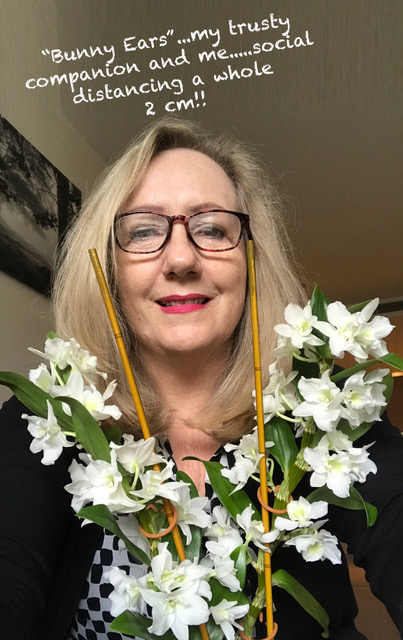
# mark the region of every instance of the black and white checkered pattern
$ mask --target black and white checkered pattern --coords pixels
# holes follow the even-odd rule
[[[123,640],[127,637],[109,630],[109,625],[113,618],[110,613],[111,602],[108,597],[114,587],[105,579],[103,574],[115,566],[119,567],[134,577],[139,578],[147,572],[147,566],[140,564],[136,564],[126,550],[119,550],[119,539],[110,532],[105,531],[94,556],[93,563],[83,589],[77,612],[71,626],[67,640]],[[216,505],[220,504],[206,475],[205,493],[209,500],[207,507],[209,513]],[[233,454],[227,454],[221,446],[212,459],[226,466],[231,462],[227,459]],[[161,446],[161,452],[168,460],[172,459],[172,451],[168,442]],[[174,474],[178,471],[174,465]]]

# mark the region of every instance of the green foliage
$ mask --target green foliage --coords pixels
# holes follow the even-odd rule
[[[205,461],[192,456],[188,456],[183,460],[195,460],[203,462],[207,472],[214,491],[222,504],[236,522],[236,516],[240,514],[250,505],[253,510],[255,518],[260,519],[260,514],[250,499],[246,492],[242,490],[234,491],[236,486],[225,477],[222,474],[223,465],[217,462]]]
[[[287,421],[275,415],[269,422],[265,424],[265,440],[268,441],[270,440],[274,442],[274,446],[270,447],[269,451],[279,464],[285,477],[287,477],[291,468],[295,461],[298,451],[298,449],[293,431]]]
[[[363,302],[362,302],[351,305],[347,307],[347,310],[351,313],[355,313],[360,311],[372,300],[368,300]]]
[[[273,586],[281,588],[288,592],[321,626],[324,630],[322,634],[322,638],[329,638],[329,633],[328,629],[329,623],[329,618],[325,610],[319,603],[310,593],[307,589],[285,570],[281,569],[272,574],[272,582]]]
[[[248,561],[248,556],[247,549],[245,545],[241,545],[234,549],[230,555],[230,557],[234,562],[235,567],[236,571],[236,576],[240,583],[241,588],[243,588],[245,584],[246,576],[246,572]]]
[[[336,374],[332,375],[330,379],[334,382],[344,379],[360,371],[365,370],[377,363],[381,362],[387,364],[400,370],[403,370],[403,359],[395,353],[389,353],[379,358],[366,360],[366,361],[357,364],[347,369],[342,370]]]
[[[375,522],[377,518],[377,510],[375,506],[365,501],[357,489],[353,485],[350,489],[350,495],[346,498],[342,498],[335,495],[328,487],[324,486],[317,489],[312,492],[307,496],[307,500],[311,503],[316,501],[323,500],[331,504],[352,510],[365,510],[367,521],[367,526],[372,526]]]
[[[98,459],[109,462],[111,461],[109,444],[107,439],[99,424],[82,404],[78,400],[65,396],[57,398],[62,402],[68,404],[72,410],[72,421],[74,430],[77,438],[81,443],[87,453],[91,455],[94,459]]]
[[[234,493],[235,485],[222,475],[223,466],[219,462],[204,461],[205,466],[214,491],[220,500],[221,503],[230,514],[236,523],[236,516],[242,513],[247,507],[251,506],[253,510],[255,519],[260,519],[260,515],[256,507],[252,504],[248,495],[241,489]]]
[[[129,611],[125,611],[116,618],[110,623],[110,629],[117,632],[130,637],[138,637],[144,640],[175,640],[174,635],[168,631],[164,634],[160,636],[150,633],[148,630],[152,623],[148,618],[138,613],[134,613]]]
[[[311,299],[311,305],[312,313],[321,321],[327,322],[327,307],[330,302],[316,284]],[[315,346],[315,350],[324,361],[327,362],[332,361],[333,359],[328,346],[329,341],[328,337],[323,334],[317,329],[313,329],[312,333],[323,341],[324,345]]]
[[[64,412],[60,401],[55,399],[31,382],[19,374],[11,372],[0,372],[0,383],[10,388],[18,399],[34,414],[43,418],[47,418],[48,414],[47,400],[51,403],[55,416],[60,427],[65,431],[74,431],[72,418]]]

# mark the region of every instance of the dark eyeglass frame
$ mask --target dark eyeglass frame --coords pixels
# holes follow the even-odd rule
[[[149,211],[131,211],[123,213],[117,215],[114,222],[114,231],[115,239],[120,249],[128,253],[137,254],[150,254],[160,251],[168,242],[171,236],[174,222],[179,221],[184,223],[187,235],[191,243],[201,251],[217,253],[229,251],[235,249],[239,244],[241,240],[243,232],[246,231],[248,239],[252,239],[250,228],[250,219],[248,214],[221,209],[210,209],[196,212],[187,216],[183,215],[178,215],[170,216],[160,213]],[[116,230],[116,226],[118,221],[126,216],[145,213],[162,217],[168,221],[169,227],[165,240],[158,248],[151,251],[133,251],[123,248],[119,242]],[[190,233],[188,225],[190,219],[201,214],[212,213],[219,213],[221,212],[231,214],[237,217],[241,223],[241,227],[239,237],[237,242],[233,247],[222,249],[207,249],[199,246]]]

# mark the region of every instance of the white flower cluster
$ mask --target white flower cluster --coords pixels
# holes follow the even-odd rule
[[[302,496],[299,500],[291,501],[287,506],[287,512],[288,518],[277,516],[275,522],[275,528],[280,531],[291,532],[282,536],[285,546],[295,546],[297,550],[307,562],[329,559],[334,564],[341,564],[341,551],[338,545],[337,538],[324,529],[318,530],[327,520],[312,521],[327,514],[328,504],[323,501],[319,501],[310,503]]]
[[[180,563],[174,562],[167,543],[159,543],[158,555],[152,559],[150,572],[138,579],[128,575],[116,566],[104,576],[113,584],[114,589],[110,596],[112,602],[111,615],[116,616],[127,610],[132,612],[145,613],[147,604],[151,609],[152,623],[148,631],[160,636],[170,629],[178,640],[189,640],[189,625],[197,625],[206,623],[211,615],[217,625],[221,626],[227,640],[234,640],[235,636],[234,627],[241,628],[236,620],[243,617],[249,609],[248,605],[238,605],[236,600],[230,601],[225,599],[213,606],[208,604],[212,597],[211,587],[208,582],[212,572],[211,567],[186,560]]]
[[[338,497],[348,497],[353,482],[364,482],[369,473],[376,473],[376,466],[369,458],[367,447],[359,448],[353,446],[347,435],[337,430],[340,420],[346,420],[352,430],[364,423],[371,423],[380,419],[380,413],[387,404],[383,393],[386,387],[382,382],[389,369],[378,369],[368,374],[361,370],[346,379],[343,388],[339,388],[331,379],[329,370],[325,370],[319,377],[309,378],[301,376],[298,382],[298,398],[296,386],[293,381],[298,374],[295,370],[286,377],[274,362],[269,371],[271,377],[268,387],[263,391],[265,418],[266,422],[276,415],[292,421],[298,425],[297,435],[302,435],[307,419],[312,419],[319,430],[325,432],[317,446],[304,449],[304,458],[313,470],[310,480],[313,487],[328,486]],[[275,352],[277,358],[291,355],[314,362],[321,361],[316,349],[326,343],[314,334],[315,329],[328,338],[328,347],[332,357],[343,357],[346,350],[360,362],[367,360],[369,356],[380,357],[388,353],[384,339],[393,328],[388,319],[380,316],[370,319],[380,300],[375,299],[364,306],[363,310],[352,313],[339,301],[328,305],[326,311],[328,322],[320,321],[312,312],[310,302],[303,308],[293,304],[288,305],[285,311],[286,324],[276,325],[275,329],[279,336],[278,346]]]
[[[345,351],[350,353],[360,362],[367,360],[370,355],[377,358],[387,354],[387,347],[383,339],[394,329],[387,317],[377,316],[370,320],[371,317],[379,303],[379,299],[373,299],[360,311],[352,313],[340,302],[333,302],[328,305],[326,311],[328,322],[320,321],[312,312],[310,302],[303,308],[291,303],[285,309],[286,324],[276,324],[275,329],[280,337],[279,344],[275,354],[279,358],[292,354],[300,354],[302,348],[307,356],[312,356],[312,360],[317,359],[314,352],[315,347],[325,344],[323,340],[316,336],[313,332],[316,329],[329,338],[329,346],[331,354],[335,357],[342,358]]]
[[[242,628],[236,621],[247,613],[249,604],[238,604],[237,594],[241,593],[241,586],[236,574],[234,561],[230,556],[235,549],[244,546],[249,550],[250,543],[268,552],[266,545],[277,538],[279,531],[275,530],[267,534],[261,521],[253,518],[254,512],[250,505],[237,518],[237,527],[224,507],[219,506],[214,508],[212,518],[204,512],[194,512],[191,521],[198,519],[198,526],[203,526],[207,552],[199,564],[186,560],[180,563],[174,562],[166,542],[160,542],[158,546],[158,555],[151,560],[151,570],[140,578],[135,578],[116,568],[104,575],[115,587],[110,597],[113,602],[111,612],[115,617],[126,610],[139,613],[144,613],[148,604],[151,608],[152,624],[148,631],[162,636],[169,628],[179,640],[188,640],[188,625],[196,625],[207,622],[210,615],[220,627],[228,640],[235,640],[235,628]],[[212,577],[234,594],[233,599],[229,600],[225,598],[215,605],[209,604],[212,594],[209,581]],[[182,527],[183,522],[178,516],[178,524]]]
[[[225,477],[232,483],[236,485],[234,492],[242,488],[251,476],[258,471],[260,461],[264,454],[259,454],[257,427],[255,427],[252,433],[244,435],[238,444],[226,444],[224,448],[226,452],[234,451],[235,464],[229,469],[223,469],[221,474]],[[273,442],[267,441],[266,447],[273,446]]]
[[[97,371],[97,360],[95,356],[90,356],[89,352],[81,348],[76,340],[64,341],[58,337],[46,339],[44,353],[30,347],[31,351],[43,357],[49,361],[49,369],[42,362],[37,368],[30,371],[29,376],[30,381],[54,398],[64,396],[76,399],[86,408],[98,422],[111,417],[116,420],[120,418],[122,412],[114,405],[105,405],[106,401],[110,398],[116,387],[115,381],[110,383],[102,394],[95,388],[95,380],[100,376],[106,379],[106,375]],[[42,463],[46,465],[53,464],[60,455],[63,448],[75,445],[75,440],[69,440],[58,424],[51,406],[48,401],[48,417],[44,418],[23,414],[23,418],[28,420],[28,430],[34,438],[29,449],[35,453],[43,451]],[[71,410],[65,402],[62,407],[67,415],[71,415]]]

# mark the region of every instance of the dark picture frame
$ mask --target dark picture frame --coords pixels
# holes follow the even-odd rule
[[[68,226],[79,210],[81,203],[81,191],[50,162],[4,118],[0,116],[0,269],[4,272],[45,296],[49,297],[51,288],[52,272],[55,254],[62,241]]]

